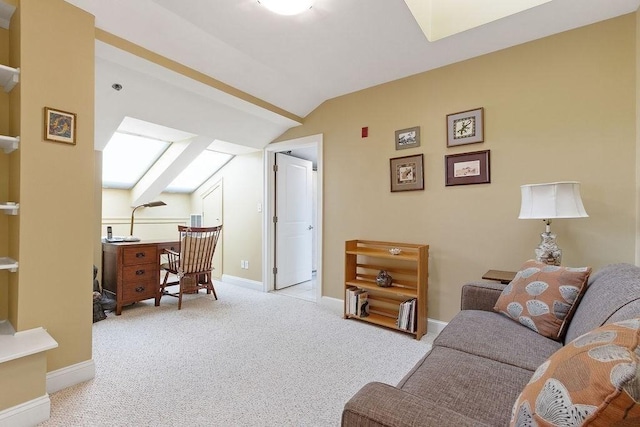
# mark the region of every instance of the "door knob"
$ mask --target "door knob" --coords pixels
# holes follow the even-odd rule
[[[313,228],[313,226],[309,225],[308,228],[308,230],[312,230]]]

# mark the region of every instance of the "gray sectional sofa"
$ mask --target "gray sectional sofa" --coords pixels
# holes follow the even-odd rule
[[[570,322],[563,343],[545,337],[492,310],[505,285],[494,282],[473,282],[463,286],[461,310],[436,338],[433,347],[396,387],[380,383],[368,383],[345,404],[342,416],[342,425],[346,427],[355,426],[508,426],[511,418],[513,405],[534,372],[548,357],[579,336],[605,324],[640,317],[640,268],[627,264],[609,265],[590,276],[589,285]]]

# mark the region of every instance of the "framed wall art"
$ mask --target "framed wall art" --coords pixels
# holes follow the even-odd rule
[[[484,107],[447,115],[447,147],[476,143],[484,142]]]
[[[395,132],[395,142],[396,150],[411,148],[420,147],[420,126],[406,129],[399,130]]]
[[[391,193],[392,192],[419,190],[424,190],[423,154],[418,155],[393,158],[390,158]]]
[[[490,183],[490,150],[473,152],[448,155],[445,156],[445,185],[448,186],[474,184]]]
[[[60,142],[75,145],[76,143],[76,114],[60,110],[55,109],[48,107],[44,107],[44,139],[48,141]]]

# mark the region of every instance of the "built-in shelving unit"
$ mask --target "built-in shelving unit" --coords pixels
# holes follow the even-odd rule
[[[8,154],[15,150],[19,147],[19,143],[20,139],[19,137],[12,137],[0,135],[0,148],[2,148],[5,153]]]
[[[20,72],[19,68],[14,68],[0,64],[0,85],[2,85],[4,91],[8,93],[12,90],[19,81],[19,76]]]
[[[416,339],[420,339],[427,331],[428,250],[430,246],[413,244],[358,240],[345,241],[345,304],[344,317],[358,320],[414,334]],[[366,318],[356,315],[348,308],[347,296],[350,290],[366,291],[369,309]],[[403,302],[415,299],[415,330],[412,331],[399,327],[398,320]],[[394,278],[390,287],[377,286],[376,278],[381,269],[387,272]]]

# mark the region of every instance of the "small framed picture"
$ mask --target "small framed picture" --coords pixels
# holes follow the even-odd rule
[[[55,109],[48,107],[44,107],[44,139],[50,141],[66,143],[76,145],[76,114]]]
[[[445,172],[446,170],[445,182],[446,186],[474,184],[490,183],[490,150],[464,153],[445,156]]]
[[[423,158],[423,154],[394,158],[390,158],[391,192],[422,190],[424,189]]]
[[[420,147],[420,126],[406,129],[399,130],[395,132],[395,140],[396,150],[411,148]]]
[[[447,115],[447,147],[476,143],[484,142],[484,107]]]

